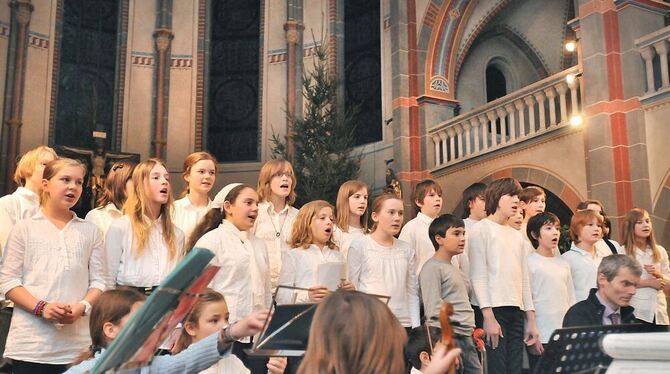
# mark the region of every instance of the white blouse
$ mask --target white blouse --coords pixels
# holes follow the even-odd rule
[[[575,302],[574,288],[569,264],[562,257],[547,257],[534,252],[529,255],[527,259],[537,326],[539,331],[540,341],[544,344],[548,343],[554,330],[562,327],[562,321],[567,311]]]
[[[317,246],[312,244],[308,249],[296,248],[284,251],[282,258],[282,268],[279,279],[279,285],[308,288],[317,284],[317,269],[319,264],[333,262],[345,263],[344,257],[338,250],[334,250],[326,247],[321,251]],[[281,303],[302,303],[309,302],[308,293],[304,291],[288,292],[278,292],[277,301]]]
[[[9,236],[11,230],[16,223],[20,220],[32,217],[39,209],[39,196],[30,190],[24,187],[18,187],[12,194],[6,195],[0,198],[0,254],[1,254]]]
[[[534,310],[530,286],[524,240],[520,232],[509,226],[496,223],[489,219],[484,219],[472,227],[468,235],[468,252],[470,263],[471,284],[476,295],[479,308],[509,306],[519,307],[523,311]]]
[[[19,286],[23,287],[37,299],[41,300],[74,304],[82,300],[89,289],[94,288],[104,291],[109,281],[105,271],[103,240],[96,226],[77,217],[73,214],[73,218],[60,230],[39,211],[31,218],[20,221],[16,224],[8,241],[6,255],[0,271],[0,291],[5,293]],[[54,324],[43,319],[33,316],[31,312],[16,307],[13,314],[5,351],[5,357],[24,361],[53,364],[70,364],[82,350],[90,344],[88,317],[82,317],[74,323],[57,328]]]
[[[206,248],[214,252],[215,256],[211,263],[221,267],[210,284],[211,288],[224,295],[230,312],[229,321],[231,323],[239,321],[255,310],[259,310],[269,308],[272,300],[267,252],[264,242],[245,231],[241,231],[225,219],[218,227],[202,236],[196,243],[196,247]]]
[[[115,284],[136,287],[153,287],[158,285],[174,268],[183,256],[184,240],[184,235],[181,229],[174,227],[176,250],[175,258],[169,259],[167,244],[163,237],[162,221],[160,217],[151,223],[148,241],[140,257],[137,256],[137,251],[134,247],[134,235],[129,217],[125,215],[111,223],[106,234],[105,241],[108,271]]]
[[[344,258],[346,260],[348,252],[350,246],[353,241],[363,237],[366,235],[364,228],[358,228],[349,226],[348,232],[345,232],[337,226],[335,225],[333,235],[333,241],[336,245]]]
[[[571,269],[571,273],[574,287],[575,301],[578,302],[584,300],[588,297],[589,293],[592,288],[597,288],[597,270],[603,258],[597,250],[593,255],[579,248],[573,243],[569,251],[562,254],[561,257],[568,262]]]
[[[258,211],[258,215],[251,232],[256,237],[264,241],[267,249],[270,269],[270,277],[273,291],[276,288],[281,270],[281,258],[283,249],[289,249],[288,242],[291,236],[293,224],[298,213],[297,209],[291,206],[287,205],[278,214],[274,209],[273,204],[267,201],[259,202]]]
[[[174,202],[173,217],[173,223],[184,232],[186,241],[190,240],[190,236],[193,231],[210,209],[211,204],[211,200],[209,200],[207,206],[200,207],[193,205],[187,195],[185,197]]]
[[[348,266],[348,277],[356,289],[361,292],[379,295],[390,296],[388,304],[390,309],[404,327],[415,327],[420,326],[418,286],[414,250],[405,242],[395,239],[392,247],[386,247],[379,244],[370,237],[367,236],[351,243],[347,260]]]
[[[123,213],[112,203],[106,204],[106,206],[94,209],[88,212],[86,216],[85,215],[85,220],[95,224],[101,231],[103,238],[112,222],[113,221],[123,216]]]
[[[670,321],[668,316],[666,296],[663,289],[657,290],[651,287],[645,287],[636,289],[636,293],[631,300],[631,304],[635,309],[634,313],[636,318],[643,320],[650,323],[654,322],[659,325],[669,325]],[[644,265],[655,265],[659,266],[666,285],[670,284],[670,270],[668,256],[665,248],[657,244],[657,249],[660,253],[660,261],[654,262],[652,249],[648,247],[644,250],[635,247],[636,258],[642,267],[643,271],[641,279],[649,279],[653,277],[644,269]]]

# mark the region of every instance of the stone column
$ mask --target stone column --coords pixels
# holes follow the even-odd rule
[[[302,0],[289,0],[287,6],[287,20],[284,25],[285,35],[287,46],[287,151],[289,159],[292,159],[295,152],[295,145],[293,139],[293,129],[295,120],[301,117],[301,105],[300,94],[302,91],[302,78],[299,72],[302,61],[303,52],[302,47],[302,35],[304,28],[302,21]]]
[[[13,178],[20,145],[20,129],[22,125],[22,106],[25,81],[25,73],[29,26],[32,12],[34,7],[29,0],[12,0],[9,5],[11,10],[10,36],[7,60],[7,70],[5,92],[5,109],[3,121],[6,126],[7,140],[6,152],[3,156],[5,166],[4,192],[9,193],[15,188]]]
[[[167,120],[168,116],[169,88],[170,62],[171,57],[170,52],[171,45],[174,35],[171,29],[172,7],[172,1],[168,0],[159,0],[157,12],[157,28],[153,34],[156,52],[155,88],[154,103],[154,136],[152,142],[151,156],[165,159],[165,151],[167,144]]]

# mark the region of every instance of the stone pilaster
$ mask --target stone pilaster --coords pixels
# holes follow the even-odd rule
[[[19,151],[20,135],[22,123],[22,107],[25,77],[25,73],[29,26],[32,12],[34,8],[29,0],[14,0],[9,3],[11,11],[10,37],[7,60],[7,79],[5,89],[5,101],[3,117],[3,123],[7,126],[5,130],[7,142],[6,151],[2,156],[4,163],[4,192],[9,193],[14,187],[13,176]]]
[[[579,39],[579,62],[583,68],[582,100],[584,109],[584,135],[589,197],[603,201],[615,232],[612,238],[618,238],[617,229],[623,216],[633,207],[641,207],[651,211],[651,200],[644,115],[639,99],[644,93],[645,75],[644,63],[634,45],[635,39],[664,27],[664,14],[669,6],[651,1],[580,0],[578,4],[578,21],[575,26]]]

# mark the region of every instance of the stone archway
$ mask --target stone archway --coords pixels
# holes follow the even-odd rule
[[[507,177],[512,177],[527,185],[534,185],[539,186],[555,195],[566,206],[573,212],[579,202],[585,199],[576,189],[566,182],[560,177],[546,170],[533,167],[523,166],[516,166],[502,169],[489,174],[480,179],[479,181],[487,184],[496,179]],[[454,209],[454,214],[458,215],[462,215],[462,202]],[[669,189],[669,198],[670,196],[670,186]]]

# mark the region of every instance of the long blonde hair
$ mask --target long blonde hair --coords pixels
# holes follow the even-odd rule
[[[297,215],[293,225],[291,237],[289,241],[290,248],[300,248],[307,249],[313,243],[314,239],[311,230],[311,224],[320,210],[323,208],[329,208],[334,210],[331,204],[323,200],[317,200],[308,203],[302,206]],[[337,248],[331,235],[326,244],[326,246],[332,249]]]
[[[152,168],[156,165],[166,166],[160,159],[152,158],[138,164],[133,171],[132,177],[133,187],[123,206],[123,210],[124,214],[128,215],[131,223],[134,239],[134,250],[137,257],[140,257],[148,243],[150,230],[152,223],[146,218],[149,208],[147,203],[148,195],[147,186]],[[169,190],[167,204],[162,204],[160,210],[160,216],[163,232],[163,238],[168,248],[169,259],[174,259],[177,254],[175,227],[172,221],[172,215],[173,199]]]
[[[295,201],[296,197],[296,193],[295,191],[297,182],[293,168],[290,162],[282,159],[274,159],[266,162],[262,167],[259,173],[257,191],[260,201],[268,201],[272,193],[270,183],[275,174],[283,171],[287,171],[291,173],[292,184],[290,193],[286,199],[287,205],[292,205]]]
[[[348,232],[350,224],[349,220],[350,216],[349,198],[357,192],[363,189],[368,190],[367,186],[364,182],[357,180],[349,180],[341,185],[338,191],[336,205],[336,219],[338,227],[344,232]],[[364,213],[360,218],[360,225],[363,230],[367,232],[368,224],[368,217],[369,213],[367,207]]]
[[[648,217],[648,212],[642,208],[633,208],[625,216],[622,229],[623,229],[622,242],[625,248],[626,254],[632,258],[636,258],[635,247],[636,249],[634,232],[637,221],[644,219],[645,213]],[[648,236],[646,243],[651,249],[653,254],[653,262],[659,262],[661,258],[660,250],[657,246],[654,234],[653,226],[652,225],[649,237]],[[646,248],[640,248],[643,250]]]
[[[405,372],[404,345],[407,336],[405,331],[386,305],[374,297],[357,291],[336,291],[324,299],[317,307],[310,330],[308,347],[297,374],[317,373],[322,374],[342,374],[346,373],[369,374],[383,373],[400,374]]]

